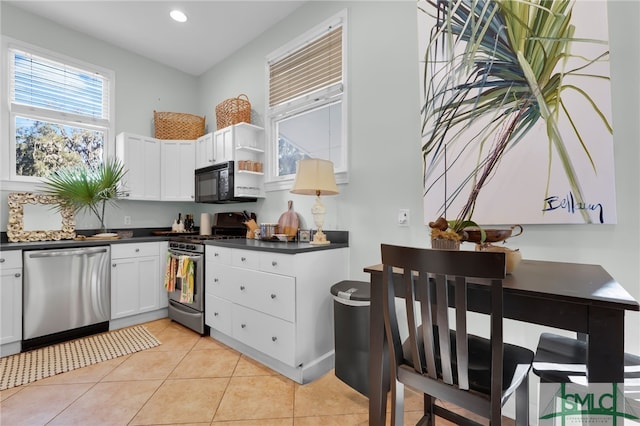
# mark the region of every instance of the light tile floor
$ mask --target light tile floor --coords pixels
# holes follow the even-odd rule
[[[0,392],[0,426],[29,425],[161,425],[295,426],[368,425],[368,400],[335,377],[333,371],[309,384],[300,385],[208,337],[203,337],[167,319],[143,324],[163,343],[157,347],[58,375],[29,384]],[[414,424],[419,420],[422,400],[418,394],[408,391],[405,406],[405,424]],[[438,418],[437,426],[451,425]]]

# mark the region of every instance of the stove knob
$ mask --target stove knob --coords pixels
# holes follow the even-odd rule
[[[186,248],[190,250],[194,250],[196,249],[195,245],[186,245]]]

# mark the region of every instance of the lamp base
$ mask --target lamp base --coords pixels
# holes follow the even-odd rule
[[[329,243],[331,242],[326,239],[326,235],[322,232],[322,229],[318,229],[314,236],[313,240],[309,242],[312,245],[324,245],[331,244]]]

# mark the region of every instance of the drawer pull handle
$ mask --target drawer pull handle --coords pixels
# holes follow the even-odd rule
[[[214,252],[214,257],[218,257],[219,255],[220,254],[216,252],[215,254]]]
[[[214,316],[218,316],[219,315],[218,312],[214,312]]]
[[[277,341],[277,337],[275,336],[273,336],[272,339],[273,342],[276,342]]]
[[[218,278],[214,278],[214,282],[216,283],[219,282]]]
[[[272,261],[272,266],[275,267],[277,266],[277,261]]]
[[[4,258],[0,258],[0,263],[4,263],[5,261],[5,259]]]
[[[244,328],[242,329],[246,328],[246,324],[241,324],[241,328]]]
[[[135,250],[136,253],[140,251],[139,247],[138,249],[137,247]]]
[[[241,261],[243,262],[246,261],[246,257],[241,257]]]
[[[17,278],[19,278],[21,275],[21,273],[15,273],[14,277],[15,276]]]
[[[114,268],[118,265],[116,264],[112,264],[112,268],[113,266]]]
[[[271,299],[275,299],[276,298],[276,294],[272,294],[270,295]]]
[[[241,285],[240,288],[241,291],[244,291],[245,290],[245,286]]]

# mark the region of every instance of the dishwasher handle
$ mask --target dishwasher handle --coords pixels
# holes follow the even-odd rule
[[[88,248],[73,249],[59,250],[49,250],[33,252],[28,254],[28,258],[45,258],[49,257],[70,256],[90,254],[100,253],[104,253],[108,252],[108,247],[90,247]]]

